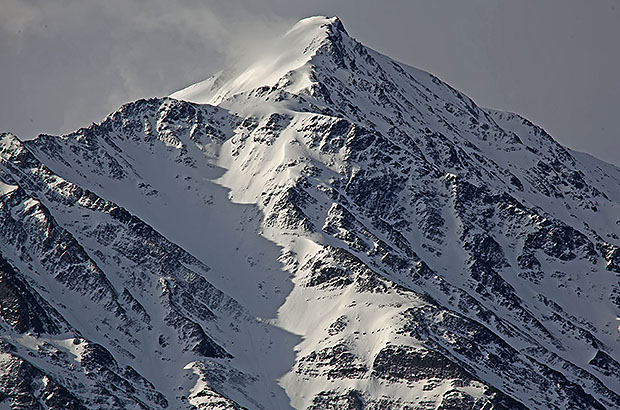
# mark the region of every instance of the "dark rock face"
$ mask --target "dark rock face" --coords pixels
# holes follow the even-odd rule
[[[534,233],[530,234],[525,240],[524,249],[527,252],[540,249],[549,256],[565,261],[571,260],[577,257],[578,254],[588,257],[596,258],[597,254],[592,243],[588,241],[586,236],[572,228],[568,226],[555,222],[544,220],[540,225],[538,230]]]
[[[475,401],[472,397],[460,391],[452,391],[445,394],[438,410],[450,410],[469,409],[473,409]]]
[[[433,76],[398,63],[367,48],[351,38],[338,19],[321,19],[311,42],[298,51],[297,67],[274,83],[244,90],[245,82],[223,75],[208,81],[210,106],[167,98],[140,100],[123,106],[100,123],[61,137],[43,135],[26,143],[6,133],[0,139],[0,407],[70,409],[307,409],[311,410],[466,409],[587,409],[620,408],[617,317],[620,307],[620,203],[620,170],[563,148],[542,129],[515,114],[486,110]]]
[[[408,346],[387,346],[379,352],[373,363],[373,375],[378,378],[390,380],[404,380],[408,382],[416,382],[422,380],[435,378],[442,379],[456,379],[465,382],[472,377],[466,372],[447,359],[439,353],[432,351],[418,351]]]
[[[362,410],[367,408],[359,391],[351,390],[347,393],[342,395],[336,392],[322,392],[313,398],[312,404],[307,410],[317,410],[321,409],[330,410],[342,410],[346,409],[355,410]]]
[[[620,363],[606,353],[602,351],[598,351],[592,360],[590,360],[589,364],[597,368],[602,373],[610,377],[618,377],[620,374]]]
[[[3,349],[3,355],[8,357],[3,358],[1,365],[0,388],[0,403],[18,409],[48,409],[59,410],[63,409],[74,410],[84,410],[88,408],[64,387],[29,363]]]
[[[344,344],[340,344],[322,350],[317,352],[313,352],[309,355],[299,360],[297,372],[306,375],[315,377],[320,375],[324,375],[329,379],[358,379],[363,377],[368,370],[365,364],[351,352],[350,348]],[[322,368],[328,368],[323,372]]]
[[[35,295],[28,286],[18,275],[10,264],[0,255],[0,313],[5,323],[9,324],[17,333],[23,333],[30,331],[38,334],[43,333],[55,334],[60,332],[60,327],[50,315],[54,309],[41,300],[39,295]]]

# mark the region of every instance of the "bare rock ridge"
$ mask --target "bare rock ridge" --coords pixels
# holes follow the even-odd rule
[[[338,18],[312,17],[299,22],[248,66],[225,70],[168,97],[129,102],[100,122],[63,136],[41,135],[25,142],[10,134],[0,134],[0,408],[67,409],[305,409],[309,410],[450,409],[620,409],[620,169],[560,145],[541,128],[516,114],[486,109],[432,75],[393,60],[351,38]]]

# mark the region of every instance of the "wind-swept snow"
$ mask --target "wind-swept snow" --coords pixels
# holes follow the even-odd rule
[[[337,18],[314,17],[302,20],[247,67],[234,67],[162,99],[141,100],[125,105],[102,122],[63,137],[43,136],[24,143],[6,133],[0,140],[0,232],[3,300],[23,312],[47,312],[38,323],[29,313],[16,316],[2,310],[2,372],[18,378],[18,366],[34,366],[20,387],[0,383],[1,392],[14,401],[25,395],[52,408],[39,386],[59,385],[57,396],[68,402],[104,408],[321,409],[443,408],[520,408],[583,409],[620,407],[619,318],[620,312],[620,169],[566,149],[535,125],[515,114],[477,107],[473,101],[430,74],[399,63],[356,42]]]

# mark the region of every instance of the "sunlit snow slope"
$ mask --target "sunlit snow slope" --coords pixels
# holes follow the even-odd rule
[[[620,169],[563,147],[539,127],[516,114],[485,109],[430,74],[401,64],[364,46],[349,36],[338,18],[314,17],[300,21],[251,65],[227,70],[165,98],[129,102],[102,122],[61,137],[43,135],[25,143],[8,133],[0,139],[0,408],[255,409],[361,410],[382,409],[620,409]]]

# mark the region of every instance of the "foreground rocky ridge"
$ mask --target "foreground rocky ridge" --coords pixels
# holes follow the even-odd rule
[[[2,370],[0,397],[6,404],[45,408],[366,409],[409,408],[450,409],[583,409],[620,407],[620,365],[618,358],[620,169],[563,148],[541,129],[515,114],[483,109],[430,74],[402,65],[365,47],[350,37],[338,19],[312,18],[299,22],[271,52],[281,57],[267,72],[260,61],[240,74],[223,73],[166,98],[139,101],[125,105],[102,122],[63,137],[44,136],[25,143],[6,133],[0,141],[0,199]]]

